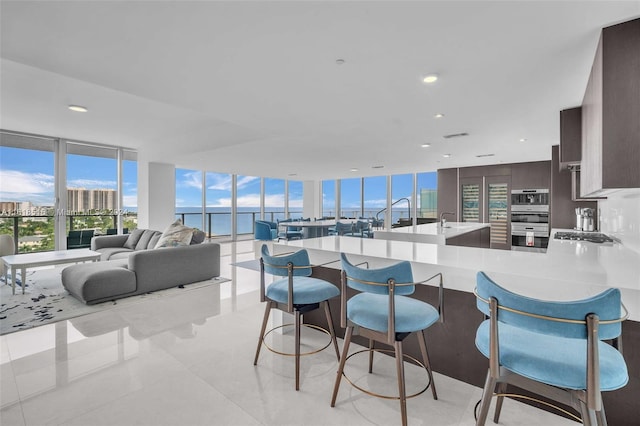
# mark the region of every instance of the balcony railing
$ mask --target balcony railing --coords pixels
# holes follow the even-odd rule
[[[2,215],[0,219],[0,233],[12,235],[18,253],[50,251],[55,249],[55,240],[54,225],[55,215],[38,215],[26,216],[16,215],[6,216]],[[118,215],[95,213],[97,214],[81,214],[69,215],[65,216],[66,226],[65,225],[67,237],[70,231],[87,230],[93,230],[98,234],[106,234],[116,228]],[[137,227],[137,214],[123,214],[124,227],[130,230]]]
[[[231,236],[231,212],[205,212],[205,227],[204,231],[208,238],[224,237]],[[237,235],[253,235],[255,230],[255,221],[260,219],[260,212],[237,212]],[[181,219],[183,224],[192,227],[201,228],[202,213],[198,212],[190,212],[180,213],[176,212],[175,217]],[[265,212],[265,220],[275,222],[279,219],[284,219],[285,215],[284,211],[277,211],[273,212]],[[291,213],[296,216],[299,213]]]

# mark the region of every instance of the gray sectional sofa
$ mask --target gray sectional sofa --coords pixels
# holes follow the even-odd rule
[[[136,230],[138,235],[118,235],[94,237],[91,244],[92,250],[102,253],[101,262],[72,265],[62,270],[62,282],[65,289],[74,296],[86,304],[93,304],[210,279],[220,275],[220,245],[215,243],[197,243],[201,236],[194,235],[191,245],[161,248],[154,248],[162,232],[147,230]]]

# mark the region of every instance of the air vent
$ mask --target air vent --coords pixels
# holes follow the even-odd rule
[[[468,136],[469,134],[465,132],[461,133],[460,133],[444,135],[443,138],[448,139],[460,137]]]
[[[479,155],[476,155],[477,158],[490,157],[494,156],[496,154],[483,154]]]

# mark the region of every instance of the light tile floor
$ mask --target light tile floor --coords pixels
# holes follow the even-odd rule
[[[329,405],[337,364],[334,353],[330,349],[302,359],[301,391],[295,392],[293,358],[276,355],[263,348],[257,368],[252,365],[264,306],[258,302],[259,272],[234,267],[229,264],[254,258],[252,241],[222,244],[221,276],[232,278],[230,282],[184,293],[171,299],[151,300],[0,337],[0,425],[379,425],[400,424],[398,401],[374,398],[360,393],[343,380],[335,409]],[[433,401],[430,391],[408,401],[409,425],[474,425],[473,409],[481,394],[481,389],[436,373],[439,400]],[[389,357],[377,356],[374,375],[366,374],[366,359],[350,363],[348,373],[352,380],[381,392],[395,391],[395,373],[393,361]],[[571,421],[508,399],[504,404],[501,425],[574,425]],[[421,370],[407,364],[407,391],[418,390],[425,380]],[[283,348],[292,347],[292,337],[273,333],[270,344]],[[303,340],[311,346],[319,344],[326,336],[311,330],[303,333]]]

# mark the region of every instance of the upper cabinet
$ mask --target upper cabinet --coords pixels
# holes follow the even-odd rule
[[[520,189],[550,189],[551,171],[551,161],[539,161],[537,162],[517,163],[511,164],[511,188],[515,190]]]
[[[580,189],[581,196],[604,195],[612,190],[626,188],[640,188],[640,18],[603,29],[601,35],[582,105],[581,131],[582,129]]]
[[[568,166],[579,165],[581,161],[582,125],[582,107],[574,107],[576,108],[567,109],[560,111],[560,140],[559,165],[561,170],[566,169]]]

